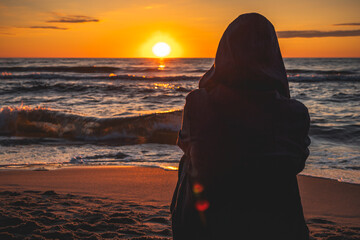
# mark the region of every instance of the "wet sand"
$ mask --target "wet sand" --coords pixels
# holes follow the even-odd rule
[[[112,239],[116,238],[125,239],[171,239],[169,205],[176,182],[177,171],[167,171],[156,168],[130,167],[77,167],[46,171],[8,170],[0,172],[0,239],[51,239],[55,238],[64,239]],[[326,179],[303,176],[299,176],[299,183],[305,216],[313,239],[360,239],[360,185],[344,183]]]

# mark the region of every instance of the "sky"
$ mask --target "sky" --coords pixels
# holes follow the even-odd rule
[[[155,1],[137,0],[6,0],[0,0],[0,57],[155,57],[152,48],[157,42],[166,42],[171,48],[171,52],[167,57],[214,57],[220,39],[228,24],[241,14],[249,12],[257,12],[268,18],[273,24],[277,32],[283,57],[360,57],[360,0],[354,0],[247,0],[161,0]]]

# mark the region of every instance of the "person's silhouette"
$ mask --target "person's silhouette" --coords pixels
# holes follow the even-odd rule
[[[262,15],[256,13],[242,14],[230,24],[221,38],[213,67],[200,79],[199,88],[191,92],[186,98],[182,126],[178,139],[178,145],[184,152],[179,167],[179,177],[171,205],[172,225],[174,239],[273,239],[309,239],[308,229],[305,223],[296,176],[304,168],[309,152],[308,148],[310,141],[308,134],[310,120],[307,108],[301,103],[290,98],[287,76],[273,25]]]

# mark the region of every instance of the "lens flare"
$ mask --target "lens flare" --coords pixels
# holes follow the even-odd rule
[[[199,184],[200,183],[195,183],[193,186],[193,192],[196,194],[201,194],[199,193],[203,192],[204,188],[203,185]]]
[[[205,200],[200,200],[196,201],[195,205],[196,209],[200,212],[203,212],[208,209],[210,205],[209,201]]]

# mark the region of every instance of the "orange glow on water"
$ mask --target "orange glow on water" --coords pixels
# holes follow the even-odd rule
[[[45,110],[51,110],[50,108],[38,106],[34,107],[32,107],[25,105],[24,107],[23,102],[20,106],[16,107],[15,107],[8,106],[0,108],[0,112],[6,112],[23,111],[28,111]]]
[[[159,88],[176,89],[175,88],[172,84],[169,84],[165,83],[167,84],[163,83],[154,83],[154,85],[156,89]]]
[[[167,170],[178,170],[178,167],[171,166],[170,166],[163,167]]]

